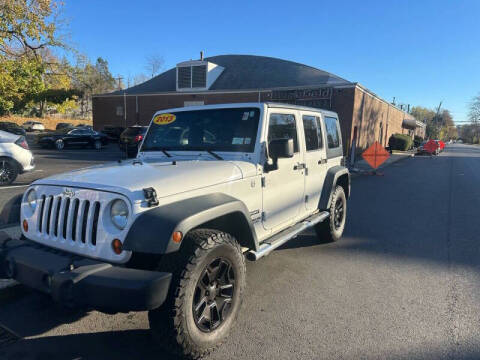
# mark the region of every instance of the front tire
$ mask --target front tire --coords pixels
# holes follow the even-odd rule
[[[101,150],[102,146],[102,142],[100,140],[96,140],[93,144],[94,149],[97,150]]]
[[[181,355],[196,359],[206,355],[220,345],[223,340],[227,337],[238,315],[241,305],[246,282],[246,270],[244,256],[238,243],[231,235],[217,230],[200,229],[192,231],[185,236],[181,250],[176,253],[165,255],[160,264],[159,271],[173,271],[171,287],[166,302],[159,308],[149,312],[149,321],[152,332],[159,344],[174,354]]]
[[[63,140],[61,139],[59,139],[55,141],[55,148],[58,150],[63,150],[65,146],[65,144]]]
[[[329,211],[329,217],[321,223],[315,225],[315,230],[317,235],[322,241],[333,242],[338,241],[342,237],[345,226],[347,213],[347,205],[346,196],[343,187],[337,185],[332,195]]]
[[[0,185],[8,185],[12,183],[17,178],[18,174],[18,168],[16,164],[15,164],[13,160],[6,158],[1,158],[0,161]]]

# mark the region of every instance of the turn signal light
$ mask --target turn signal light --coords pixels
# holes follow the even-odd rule
[[[182,240],[183,235],[182,232],[178,231],[175,231],[172,236],[172,240],[176,243],[180,243]]]
[[[22,224],[23,228],[24,231],[27,232],[28,232],[28,221],[25,219],[24,219]]]
[[[118,255],[122,253],[123,249],[123,246],[120,240],[118,239],[114,239],[112,242],[112,248],[114,252],[114,253]]]

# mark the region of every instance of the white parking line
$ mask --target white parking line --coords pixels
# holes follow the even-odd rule
[[[0,187],[0,190],[15,188],[27,187],[30,185],[14,185],[16,186],[12,186]]]

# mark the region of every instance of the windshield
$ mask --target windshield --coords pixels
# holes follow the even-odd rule
[[[195,150],[210,150],[232,152],[253,152],[256,140],[260,110],[256,108],[224,108],[222,109],[200,110],[160,114],[155,117],[145,138],[141,151],[178,150],[188,151]]]

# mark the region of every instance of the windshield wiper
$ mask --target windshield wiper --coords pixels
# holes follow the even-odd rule
[[[148,147],[150,148],[145,148],[141,150],[144,151],[160,151],[164,153],[167,157],[171,157],[171,154],[168,153],[165,148],[161,147]]]
[[[171,157],[171,156],[165,149],[161,149],[161,150],[167,157]]]
[[[217,154],[215,153],[211,150],[204,150],[207,152],[218,160],[223,160],[223,158]]]

